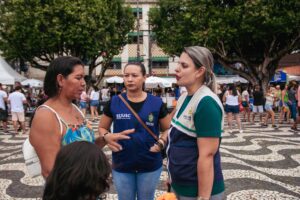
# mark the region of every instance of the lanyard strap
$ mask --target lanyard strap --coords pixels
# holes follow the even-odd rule
[[[119,97],[127,107],[129,109],[139,122],[147,131],[157,142],[158,140],[158,138],[148,126],[146,126],[146,125],[141,119],[139,116],[132,108],[128,103],[122,96],[121,94],[118,95]]]

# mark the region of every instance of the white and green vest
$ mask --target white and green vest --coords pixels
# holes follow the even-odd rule
[[[223,106],[218,96],[209,89],[206,85],[202,85],[194,94],[192,98],[180,116],[177,119],[177,115],[185,99],[186,99],[187,93],[183,93],[178,100],[176,107],[176,112],[173,118],[172,117],[171,125],[176,128],[180,131],[192,137],[197,137],[196,131],[194,123],[194,115],[200,102],[204,97],[209,96],[215,100],[219,106],[222,111],[222,123],[221,127],[223,131],[224,125],[224,111]]]

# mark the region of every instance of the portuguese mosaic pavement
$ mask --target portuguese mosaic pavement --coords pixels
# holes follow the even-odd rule
[[[290,124],[282,124],[278,130],[270,128],[262,128],[258,125],[251,125],[244,122],[244,133],[235,132],[231,133],[224,132],[221,146],[222,158],[222,163],[226,187],[226,195],[228,200],[252,199],[273,200],[278,199],[295,200],[300,199],[300,132],[291,132],[289,129]],[[21,150],[23,142],[28,135],[12,135],[12,126],[7,134],[0,130],[0,200],[21,199],[40,199],[43,188],[43,179],[39,177],[32,179],[27,174]],[[165,169],[161,176],[161,180],[157,190],[156,195],[162,194],[165,190],[164,182],[167,178],[167,173]],[[107,195],[107,199],[117,199],[117,196],[112,185],[111,189]],[[103,149],[110,159],[112,153],[107,149]],[[97,129],[96,121],[93,127]]]

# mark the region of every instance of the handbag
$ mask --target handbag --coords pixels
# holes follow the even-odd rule
[[[120,93],[118,96],[132,113],[136,118],[139,122],[147,131],[156,141],[158,143],[159,138],[155,135],[151,129],[147,126],[146,125],[141,119],[139,116],[132,108],[128,103],[122,96]],[[161,154],[163,159],[166,158],[167,154],[166,153],[166,144],[165,144],[163,149],[161,149]]]
[[[28,138],[24,141],[23,146],[23,148],[22,149],[25,162],[26,167],[29,174],[32,178],[36,177],[40,175],[41,175],[41,167],[39,159],[34,148],[31,144],[29,140],[29,138]]]

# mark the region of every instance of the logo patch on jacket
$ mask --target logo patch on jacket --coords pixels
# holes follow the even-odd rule
[[[183,118],[186,120],[191,121],[192,119],[192,113],[193,115],[192,107],[188,110],[187,115],[183,115]]]
[[[148,122],[147,120],[146,125],[150,126],[154,126],[154,122],[153,124],[154,118],[154,116],[151,112],[148,116]]]

